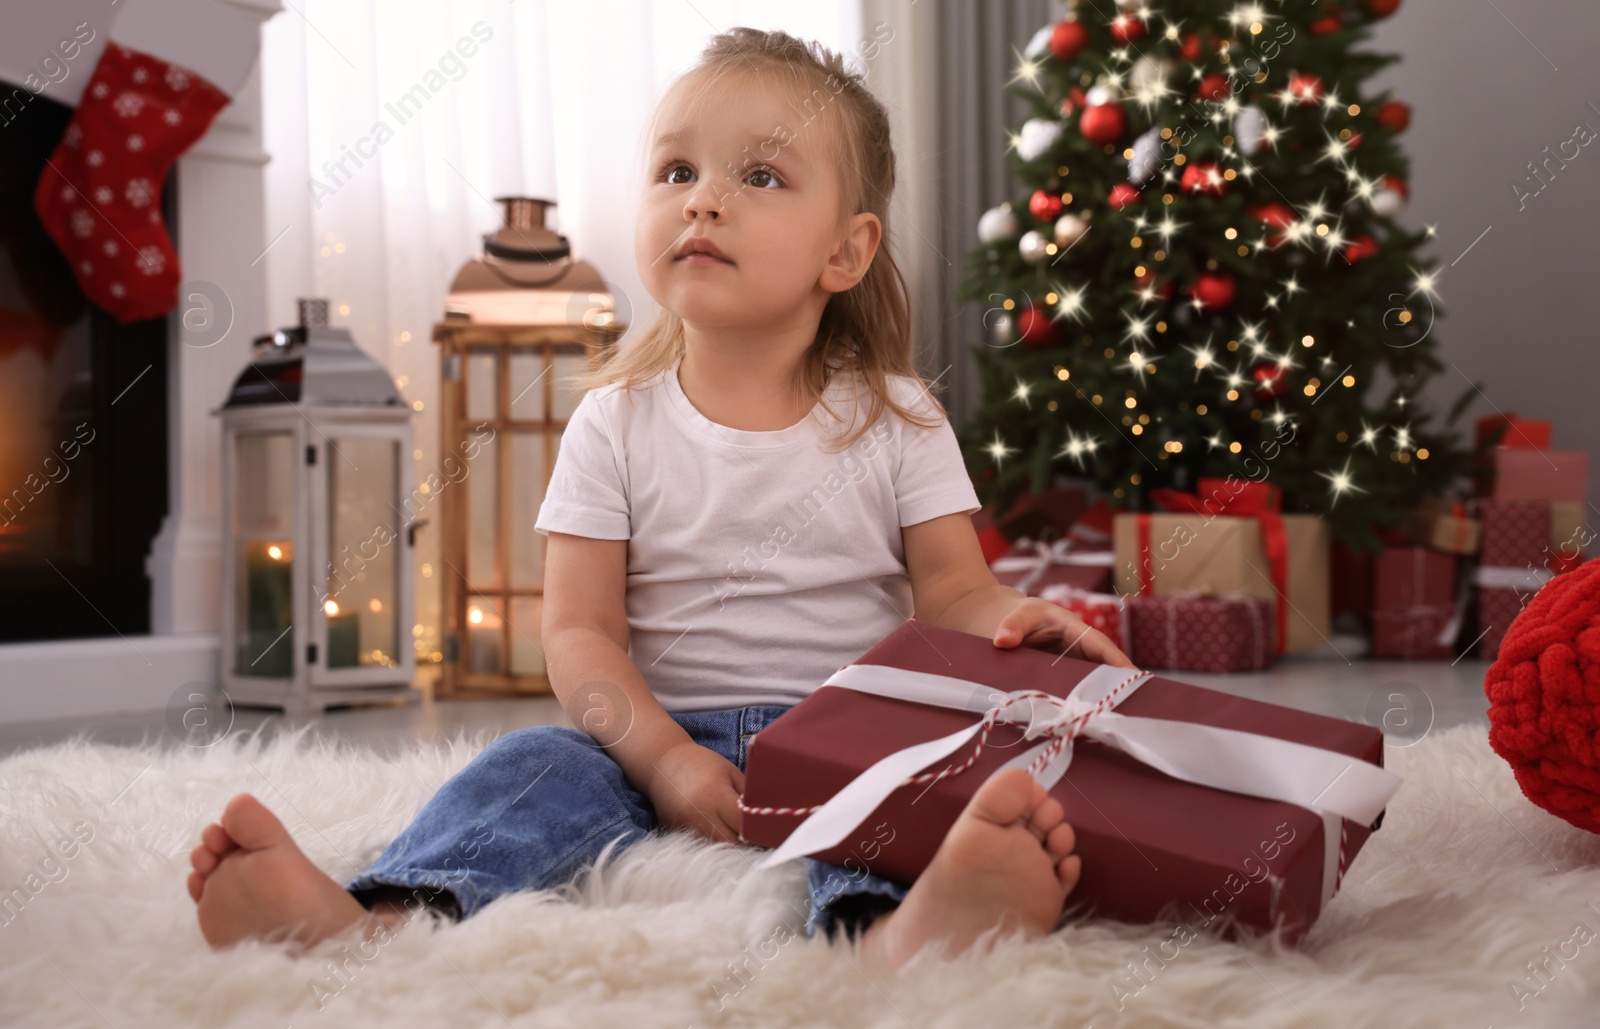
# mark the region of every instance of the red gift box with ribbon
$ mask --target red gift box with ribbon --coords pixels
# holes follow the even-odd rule
[[[1078,615],[1086,625],[1105,634],[1118,649],[1127,653],[1127,604],[1117,594],[1098,592],[1058,584],[1045,587],[1039,594],[1040,598],[1056,604]]]
[[[1113,555],[1107,550],[1083,550],[1070,538],[1061,538],[1049,542],[1026,539],[1018,540],[1015,546],[989,566],[999,584],[1010,586],[1029,596],[1039,596],[1044,588],[1057,585],[1098,593],[1109,588]]]
[[[1485,499],[1479,502],[1483,532],[1480,564],[1472,579],[1477,588],[1479,637],[1478,656],[1486,660],[1494,660],[1504,634],[1525,603],[1553,575],[1547,567],[1552,531],[1552,504],[1545,500],[1515,500]]]
[[[1454,645],[1462,620],[1457,600],[1455,555],[1419,546],[1391,547],[1376,558],[1371,653],[1377,658],[1454,659]]]
[[[1279,491],[1265,483],[1233,478],[1200,478],[1198,495],[1157,488],[1150,497],[1165,513],[1117,515],[1114,528],[1115,575],[1118,592],[1148,597],[1191,592],[1220,595],[1241,594],[1271,600],[1274,605],[1274,652],[1281,653],[1313,649],[1328,642],[1331,598],[1329,554],[1330,540],[1326,523],[1315,515],[1281,515]]]
[[[1128,600],[1129,658],[1141,667],[1214,672],[1231,672],[1267,669],[1274,663],[1273,623],[1275,604],[1265,599],[1240,595],[1212,596],[1179,593],[1161,597],[1133,597]]]
[[[855,873],[869,871],[906,883],[916,880],[981,782],[1004,767],[1025,767],[1063,803],[1084,866],[1063,917],[1104,916],[1138,923],[1174,919],[1220,924],[1228,937],[1241,925],[1279,931],[1291,946],[1312,925],[1377,822],[1400,780],[1382,768],[1383,740],[1379,729],[1026,647],[996,648],[989,638],[908,621],[756,736],[749,745],[740,835],[749,842],[777,848],[763,867],[808,855]]]

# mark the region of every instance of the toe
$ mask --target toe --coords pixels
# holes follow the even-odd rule
[[[234,849],[238,846],[221,825],[213,823],[203,830],[201,838],[203,846],[210,850],[216,857],[220,858]]]
[[[983,819],[1001,825],[1008,825],[1016,821],[1026,813],[1034,799],[1033,792],[1037,785],[1029,774],[1021,768],[1011,768],[991,776],[978,788],[966,810]]]
[[[280,820],[254,797],[247,793],[236,795],[229,803],[222,816],[221,826],[232,840],[245,850],[257,850],[284,843],[290,838]]]
[[[207,845],[203,843],[191,851],[190,859],[193,870],[202,877],[208,875],[215,869],[219,862],[218,855]]]
[[[1030,821],[1032,825],[1044,834],[1048,834],[1064,820],[1064,809],[1060,802],[1052,796],[1046,796],[1033,810]]]
[[[201,900],[204,883],[204,876],[197,871],[191,872],[187,880],[187,885],[188,891],[192,899],[197,903]]]
[[[1071,826],[1064,821],[1056,825],[1045,838],[1044,843],[1046,847],[1053,856],[1061,858],[1071,854],[1075,845],[1075,834]]]
[[[1082,861],[1080,855],[1072,854],[1057,863],[1056,868],[1058,879],[1069,892],[1075,887],[1080,877]]]

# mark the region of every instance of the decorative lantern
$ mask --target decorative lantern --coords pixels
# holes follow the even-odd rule
[[[300,300],[300,325],[256,338],[252,361],[238,377],[222,409],[223,547],[222,678],[224,691],[236,703],[277,707],[296,715],[316,713],[329,706],[386,698],[414,699],[415,658],[409,630],[414,618],[413,559],[415,524],[407,524],[405,487],[412,443],[410,413],[384,368],[355,345],[348,331],[327,325],[327,300]]]
[[[484,253],[461,268],[447,298],[445,320],[433,327],[441,358],[441,463],[449,481],[440,498],[443,660],[439,696],[484,696],[550,692],[540,634],[545,538],[534,529],[562,432],[581,395],[566,386],[568,378],[601,360],[627,328],[617,318],[614,300],[600,275],[586,262],[574,259],[567,239],[544,227],[549,201],[504,196],[504,225],[484,238]],[[452,461],[460,461],[461,477],[450,474]]]

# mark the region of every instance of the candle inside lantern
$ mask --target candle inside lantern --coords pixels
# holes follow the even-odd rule
[[[292,672],[294,639],[291,628],[292,544],[287,541],[258,541],[244,541],[244,633],[239,641],[236,668],[236,674],[269,677],[288,677]]]

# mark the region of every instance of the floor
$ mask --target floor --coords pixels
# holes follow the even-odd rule
[[[1381,727],[1394,742],[1415,742],[1431,730],[1473,721],[1487,724],[1483,682],[1489,663],[1465,658],[1455,663],[1349,660],[1334,656],[1323,659],[1289,658],[1265,672],[1223,675],[1178,672],[1167,675],[1195,685]],[[453,737],[458,731],[502,733],[534,724],[570,724],[554,697],[504,699],[434,700],[435,669],[418,672],[418,701],[331,709],[314,721],[314,733],[351,741],[384,754]],[[122,746],[159,741],[175,746],[186,741],[180,713],[152,712],[66,720],[0,724],[0,756],[55,743],[82,732],[93,740]],[[213,725],[211,742],[228,732],[259,729],[265,736],[304,722],[269,709],[223,706]]]

